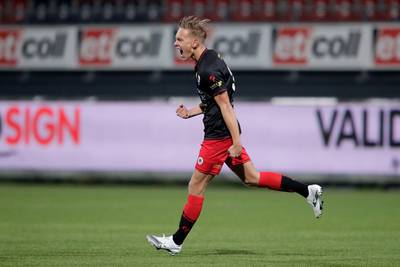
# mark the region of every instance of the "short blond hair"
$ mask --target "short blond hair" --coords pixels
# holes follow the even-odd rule
[[[181,19],[179,23],[179,27],[181,28],[191,30],[192,34],[199,38],[204,42],[207,37],[208,29],[208,24],[210,20],[206,18],[202,18],[192,15],[188,16],[186,16]]]

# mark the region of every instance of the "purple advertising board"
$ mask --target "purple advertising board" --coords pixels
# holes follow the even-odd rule
[[[0,101],[0,171],[79,171],[178,172],[191,172],[194,167],[203,137],[202,115],[185,120],[176,116],[175,112],[178,102],[156,101],[114,102],[66,101]],[[236,113],[242,127],[242,141],[257,169],[292,173],[348,175],[385,175],[398,176],[400,172],[400,104],[395,102],[374,103],[345,103],[329,105],[276,105],[266,102],[239,102],[235,104]],[[197,104],[193,101],[188,106]]]

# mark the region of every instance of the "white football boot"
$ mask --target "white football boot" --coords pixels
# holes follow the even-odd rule
[[[315,217],[318,218],[322,215],[323,204],[322,195],[322,190],[321,186],[314,184],[308,186],[308,190],[309,194],[307,198],[306,199],[307,201],[311,206],[314,212]]]
[[[147,235],[146,237],[149,243],[154,246],[157,250],[162,249],[167,251],[172,255],[178,254],[181,250],[182,249],[182,245],[177,245],[173,240],[172,236],[165,236],[163,233],[163,236]]]

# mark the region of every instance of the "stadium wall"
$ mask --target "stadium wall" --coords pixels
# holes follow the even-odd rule
[[[112,180],[135,180],[140,179],[187,180],[194,165],[202,137],[201,118],[179,121],[173,113],[181,100],[197,105],[197,100],[169,98],[194,94],[188,87],[193,84],[192,64],[181,62],[173,47],[176,24],[108,25],[0,26],[0,102],[0,179],[33,176],[40,179],[73,177],[79,180],[89,177],[101,177]],[[372,181],[400,183],[399,170],[400,117],[399,113],[400,23],[353,23],[339,24],[327,23],[297,24],[245,23],[229,24],[219,23],[210,36],[208,46],[220,51],[230,67],[240,75],[237,108],[238,116],[244,127],[243,141],[258,168],[279,171],[306,178],[334,181],[367,183]],[[358,102],[338,102],[333,98],[304,103],[299,99],[295,102],[276,101],[273,96],[329,96],[362,100]],[[100,99],[146,99],[146,101],[96,101]],[[42,97],[63,100],[65,101],[44,101]],[[70,82],[80,75],[80,84]],[[378,101],[367,99],[371,97],[386,97]],[[232,179],[225,169],[222,176]],[[246,99],[258,100],[249,103]],[[80,101],[66,101],[72,98]]]

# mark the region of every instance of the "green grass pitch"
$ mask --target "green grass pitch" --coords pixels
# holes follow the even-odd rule
[[[175,231],[186,197],[186,188],[175,186],[97,186],[0,184],[0,266],[287,266],[400,266],[400,193],[396,191],[362,190],[324,190],[326,212],[321,219],[314,219],[312,211],[299,195],[258,189],[209,185],[201,216],[185,243],[181,254],[172,257],[166,251],[157,251],[146,242],[145,235],[149,233],[171,233]]]

